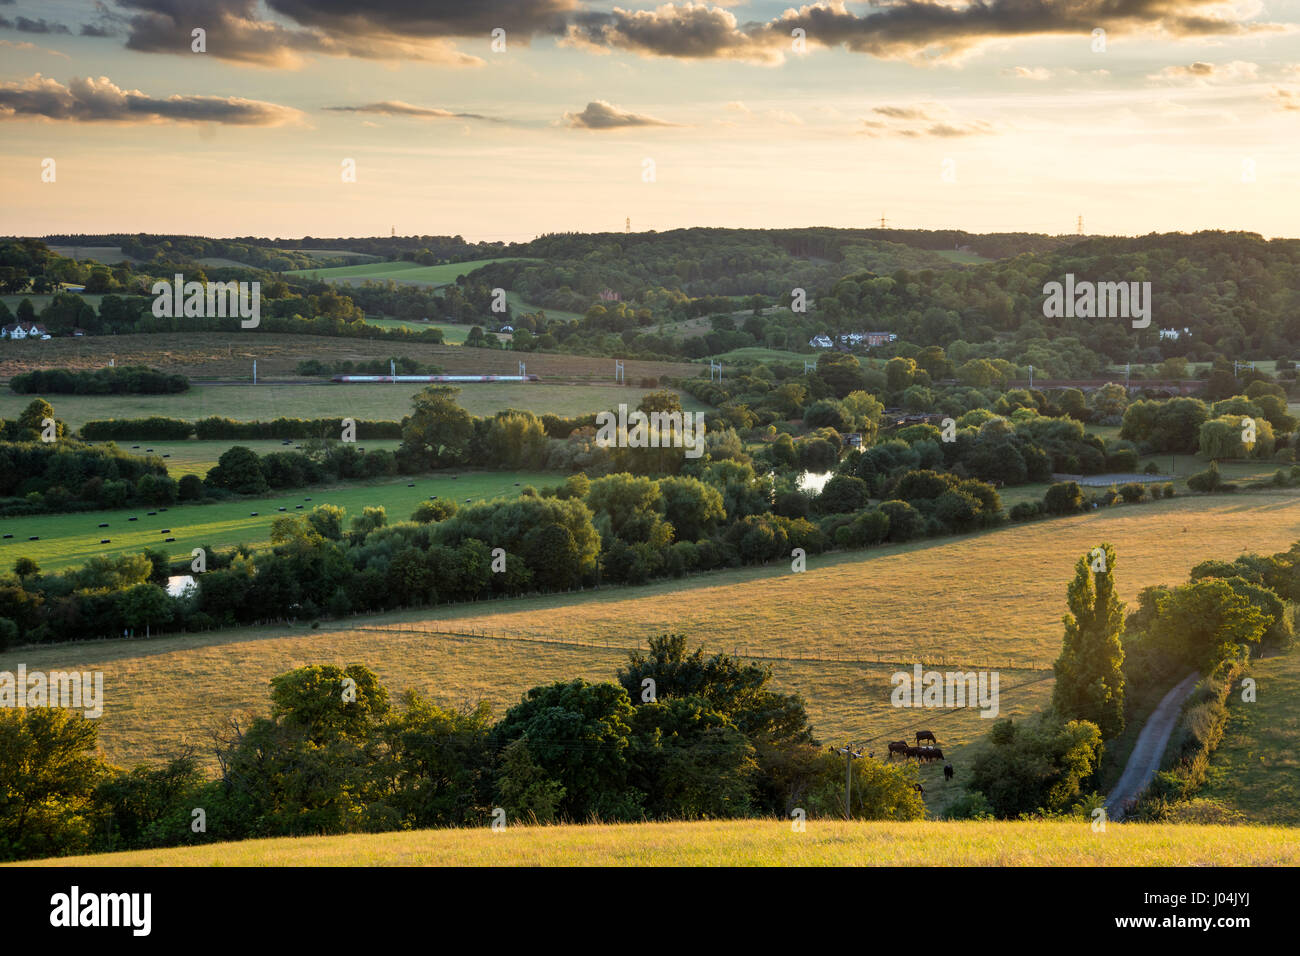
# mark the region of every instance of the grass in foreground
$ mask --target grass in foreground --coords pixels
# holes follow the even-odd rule
[[[779,819],[712,822],[530,827],[437,830],[329,837],[286,838],[53,859],[34,864],[46,866],[682,866],[853,866],[876,865],[937,866],[1247,866],[1300,864],[1300,844],[1295,830],[1279,827],[1113,824],[1102,833],[1093,833],[1089,822],[939,822],[881,823],[808,820],[805,833],[793,833],[791,823]]]

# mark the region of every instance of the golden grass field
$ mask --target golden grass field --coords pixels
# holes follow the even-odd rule
[[[1001,716],[1023,715],[1044,707],[1053,687],[1049,667],[1059,652],[1066,586],[1078,557],[1103,540],[1116,546],[1120,597],[1130,601],[1144,585],[1182,582],[1191,566],[1207,558],[1283,550],[1300,537],[1300,496],[1267,492],[1238,497],[1179,498],[969,536],[818,557],[799,575],[782,565],[718,572],[643,586],[415,610],[308,626],[251,628],[141,640],[20,648],[0,654],[0,670],[89,669],[105,672],[105,710],[100,722],[101,746],[120,765],[165,758],[188,740],[208,759],[207,732],[216,721],[237,710],[266,711],[269,678],[304,663],[366,663],[395,692],[414,686],[452,705],[486,698],[502,711],[531,686],[563,678],[611,679],[630,649],[663,630],[684,631],[694,643],[771,662],[780,687],[802,693],[823,741],[852,740],[882,751],[885,740],[926,727],[935,731],[947,754],[986,732],[990,722],[971,710],[912,712],[891,707],[889,675],[918,661],[1001,671]],[[934,763],[921,772],[931,800],[942,798],[940,766]]]
[[[190,847],[59,858],[18,864],[24,866],[849,866],[878,865],[1013,866],[1255,866],[1300,864],[1300,842],[1283,827],[1117,824],[1094,834],[1089,821],[1047,822],[856,822],[808,820],[805,832],[796,833],[789,822],[778,820],[740,821],[567,826],[452,829],[325,837],[267,839]]]

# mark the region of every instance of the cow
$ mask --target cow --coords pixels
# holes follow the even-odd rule
[[[906,749],[905,756],[909,758],[915,758],[920,759],[922,755],[922,748],[907,746]]]
[[[925,792],[924,787],[919,783],[913,784],[913,789],[924,797]]]
[[[945,782],[951,781],[955,773],[954,769],[950,763],[945,763],[944,770]]]
[[[905,757],[909,755],[908,752],[909,748],[905,740],[889,742],[888,749],[889,759],[891,759],[895,753],[901,754]]]
[[[924,739],[937,744],[937,740],[932,731],[928,730],[917,731],[915,735],[917,745],[919,746]]]
[[[922,748],[925,752],[925,755],[928,760],[939,760],[944,759],[944,755],[941,749],[937,747],[928,747]]]

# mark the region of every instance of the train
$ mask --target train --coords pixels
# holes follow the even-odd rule
[[[484,375],[337,375],[332,377],[331,382],[344,384],[403,383],[454,384],[501,382],[536,382],[540,380],[537,374],[509,375],[482,374]]]

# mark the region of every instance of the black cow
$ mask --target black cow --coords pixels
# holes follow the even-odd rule
[[[915,736],[918,747],[924,739],[937,744],[937,740],[932,731],[928,730],[917,731]]]
[[[909,748],[905,740],[889,742],[888,749],[889,759],[891,759],[895,753],[901,754],[905,757],[909,755],[908,752]]]
[[[954,769],[950,763],[945,763],[944,770],[945,782],[951,781],[955,773]]]
[[[924,796],[925,792],[923,786],[919,783],[913,784],[913,789],[917,792]]]

